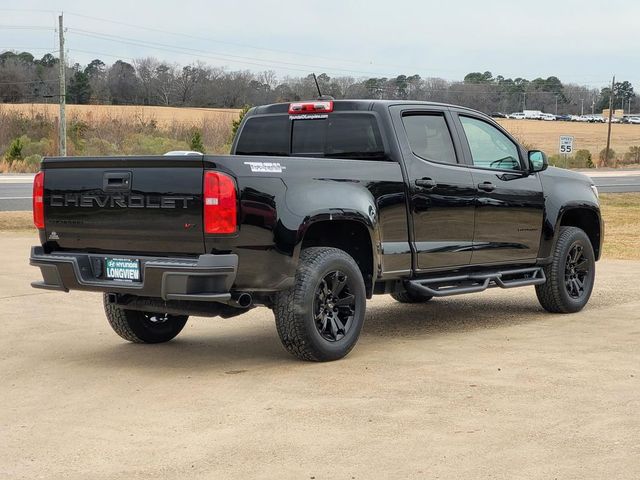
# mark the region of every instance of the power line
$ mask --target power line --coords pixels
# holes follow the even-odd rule
[[[309,72],[309,69],[318,69],[333,72],[358,73],[367,75],[382,74],[379,72],[361,71],[336,68],[328,68],[325,66],[282,61],[266,61],[258,58],[241,56],[237,55],[225,54],[187,47],[182,47],[166,44],[107,34],[97,33],[81,29],[69,28],[70,33],[77,35],[136,46],[175,53],[180,53],[197,57],[210,58],[230,62],[245,64],[263,67],[270,67],[283,65],[292,67],[286,67],[282,69]],[[307,67],[305,68],[293,68],[295,67]]]
[[[57,78],[56,80],[42,80],[26,81],[6,82],[0,82],[0,85],[11,85],[30,84],[51,83],[56,83],[58,82]]]
[[[42,26],[28,25],[0,25],[0,28],[5,29],[12,29],[33,30],[45,30],[54,31],[55,29],[56,28]]]
[[[372,76],[379,75],[385,75],[380,72],[375,72],[358,70],[336,69],[323,66],[293,62],[279,61],[271,61],[263,60],[258,58],[212,52],[196,48],[176,46],[157,42],[88,31],[83,29],[69,28],[70,33],[76,35],[135,46],[174,53],[184,54],[198,58],[205,58],[266,68],[271,67],[279,67],[288,70],[306,72],[310,70],[319,70],[332,73],[335,72],[351,74]],[[525,85],[534,83],[539,86],[551,85],[555,86],[558,83],[554,81],[537,81],[531,80],[524,84]]]
[[[74,52],[83,53],[105,57],[107,57],[119,59],[124,59],[134,61],[134,59],[135,58],[122,55],[116,55],[99,52],[85,50],[73,48],[71,48],[67,51]]]
[[[135,24],[75,13],[71,12],[66,12],[70,15],[128,27],[138,30],[144,30],[169,35],[187,38],[243,48],[287,54],[307,58],[315,58],[357,65],[370,65],[374,62],[367,62],[336,57],[331,57],[319,55],[315,53],[306,53],[287,50],[270,48],[234,42],[224,41],[212,38],[177,32],[172,32],[165,29],[161,29]],[[376,64],[377,66],[397,68],[416,69],[423,71],[429,70],[421,67],[401,65],[385,64]],[[439,69],[436,71],[443,72],[452,73],[452,71],[446,71]]]

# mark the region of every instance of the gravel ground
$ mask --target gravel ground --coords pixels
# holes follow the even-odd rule
[[[532,287],[436,300],[425,305],[405,306],[384,295],[370,302],[363,334],[357,348],[344,360],[324,365],[298,362],[280,347],[271,312],[263,307],[231,320],[192,318],[179,338],[165,345],[134,345],[125,343],[111,331],[103,315],[99,295],[87,293],[64,294],[35,291],[28,286],[40,273],[27,264],[29,246],[37,241],[29,233],[0,233],[0,312],[7,328],[0,339],[0,478],[108,479],[115,478],[209,479],[244,478],[344,479],[398,478],[531,479],[640,478],[640,298],[637,281],[640,261],[600,261],[594,297],[583,313],[563,316],[545,314],[538,305]]]

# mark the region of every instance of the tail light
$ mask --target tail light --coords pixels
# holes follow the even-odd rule
[[[204,184],[203,188],[204,198],[204,232],[210,234],[231,234],[236,232],[237,228],[237,199],[235,182],[230,176],[223,173],[211,171],[204,172]]]
[[[291,114],[323,113],[329,113],[333,111],[333,101],[316,101],[312,102],[304,102],[290,103],[288,113]]]
[[[35,176],[33,184],[33,220],[34,224],[37,229],[44,229],[44,172],[40,171]]]

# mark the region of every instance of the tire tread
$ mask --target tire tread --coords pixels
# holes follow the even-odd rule
[[[577,236],[586,235],[582,229],[576,227],[566,226],[561,228],[559,236],[554,248],[552,262],[548,265],[544,267],[544,272],[547,279],[546,283],[535,287],[537,297],[542,307],[550,313],[571,313],[576,311],[572,306],[566,303],[562,298],[561,293],[565,287],[563,286],[564,276],[564,259],[560,257],[565,250],[567,245],[574,241]]]
[[[329,257],[341,256],[346,262],[351,263],[357,271],[357,264],[347,253],[337,248],[325,247],[311,247],[301,251],[299,263],[296,273],[294,286],[278,293],[276,296],[273,308],[276,322],[276,329],[283,345],[288,352],[302,360],[319,362],[331,360],[314,347],[304,323],[300,306],[309,284],[310,279]],[[344,355],[348,354],[355,345],[355,341],[348,349]]]

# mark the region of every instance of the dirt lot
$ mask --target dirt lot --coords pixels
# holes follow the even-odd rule
[[[516,137],[519,141],[531,148],[538,148],[550,155],[558,153],[560,135],[574,135],[574,150],[583,149],[590,150],[596,160],[600,151],[606,147],[607,131],[608,124],[572,122],[500,119],[496,120]],[[632,146],[640,146],[640,126],[631,124],[612,124],[611,148],[621,157]]]
[[[640,261],[601,261],[593,300],[583,313],[566,316],[544,314],[530,288],[436,300],[427,305],[403,306],[383,295],[370,302],[361,342],[347,359],[327,365],[297,362],[280,348],[270,311],[261,308],[235,320],[192,319],[181,336],[169,344],[153,346],[128,345],[111,332],[103,316],[98,295],[83,293],[64,294],[35,291],[28,285],[39,273],[27,265],[28,247],[36,241],[31,233],[0,233],[0,310],[6,329],[0,340],[0,446],[0,478],[56,478],[98,479],[117,478],[226,478],[365,479],[377,478],[626,479],[640,478],[640,300],[636,283]]]

